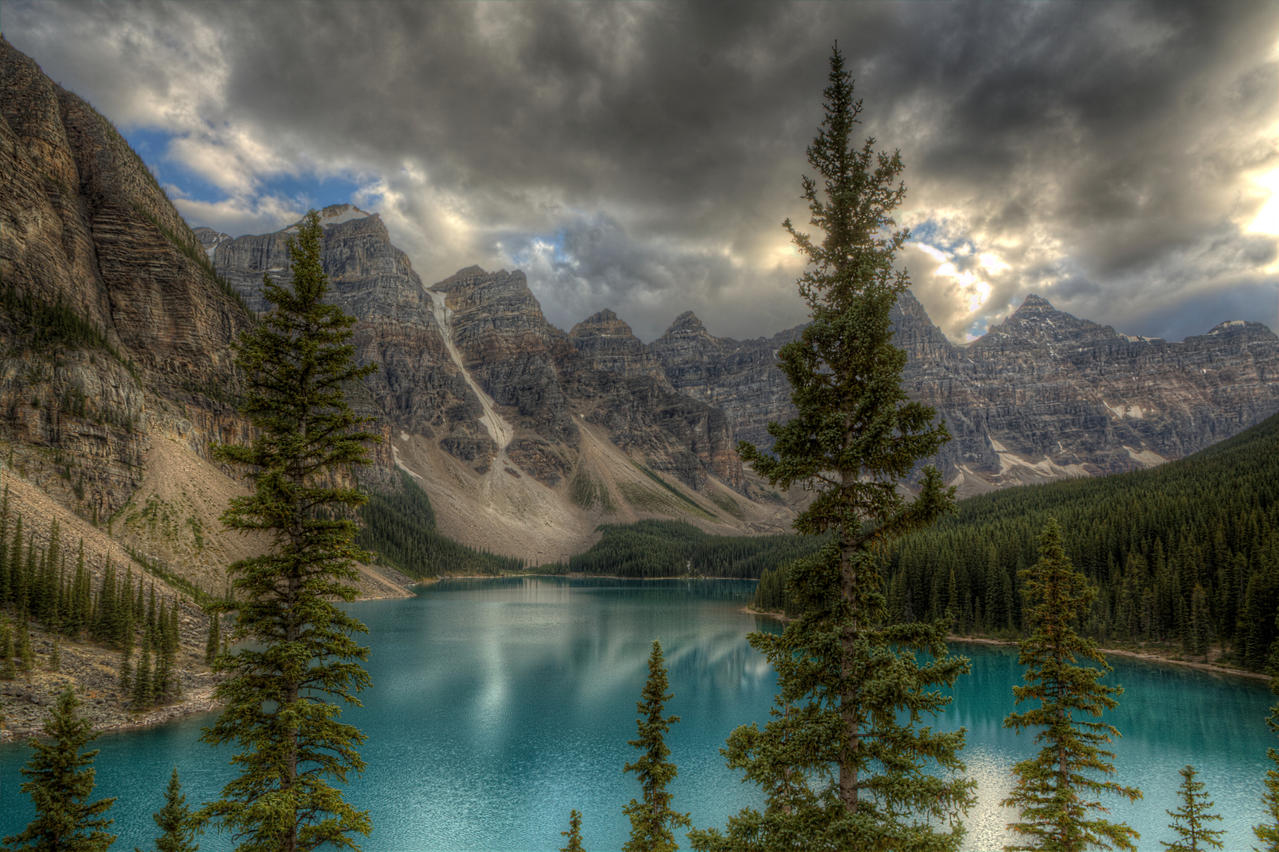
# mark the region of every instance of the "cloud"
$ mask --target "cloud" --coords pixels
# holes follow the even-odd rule
[[[797,261],[777,223],[808,218],[798,196],[805,149],[817,126],[829,44],[838,39],[865,99],[864,130],[904,155],[909,193],[899,221],[920,230],[900,261],[910,268],[919,297],[941,327],[957,340],[985,328],[1033,291],[1089,318],[1173,329],[1191,324],[1213,298],[1273,323],[1264,296],[1279,277],[1275,199],[1279,192],[1279,7],[1253,2],[955,3],[352,3],[241,2],[190,4],[13,0],[6,6],[6,37],[122,126],[163,130],[174,139],[163,155],[177,174],[197,177],[222,195],[179,201],[184,214],[237,233],[287,225],[306,193],[280,187],[343,176],[350,198],[318,197],[314,204],[350,200],[380,213],[425,280],[439,280],[464,265],[523,266],[548,315],[565,326],[608,306],[650,336],[686,307],[696,310],[716,333],[740,336],[772,333],[804,313],[793,287]]]

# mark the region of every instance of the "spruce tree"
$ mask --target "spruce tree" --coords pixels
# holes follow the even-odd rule
[[[626,764],[623,771],[635,773],[641,785],[642,801],[632,800],[623,808],[631,823],[630,839],[623,846],[624,852],[672,852],[679,847],[674,838],[673,830],[680,827],[687,828],[692,825],[687,814],[671,809],[671,794],[666,788],[677,775],[677,767],[667,759],[671,753],[663,740],[671,725],[678,721],[678,716],[663,716],[665,703],[673,696],[667,692],[668,680],[660,644],[654,639],[649,659],[649,675],[637,706],[637,738],[627,742],[642,753],[635,762]]]
[[[221,645],[220,626],[220,611],[211,608],[208,612],[209,622],[209,628],[206,641],[205,658],[205,663],[211,665],[219,653]]]
[[[21,772],[29,779],[21,785],[21,791],[31,796],[36,812],[35,817],[21,833],[4,838],[5,847],[14,850],[29,849],[44,852],[104,852],[116,837],[105,832],[113,821],[104,815],[114,802],[114,798],[88,801],[93,790],[95,773],[92,764],[98,750],[81,750],[95,737],[90,723],[78,714],[79,701],[71,690],[61,693],[43,731],[50,742],[31,741],[33,753]]]
[[[767,798],[763,813],[749,808],[730,820],[726,835],[714,830],[689,834],[697,849],[946,850],[957,848],[963,833],[960,817],[973,800],[973,783],[959,776],[963,732],[937,732],[924,723],[950,701],[939,690],[967,670],[967,660],[947,656],[944,624],[889,624],[880,573],[882,545],[950,510],[954,497],[933,467],[923,468],[913,500],[901,486],[949,437],[930,407],[908,400],[901,386],[905,354],[893,345],[890,311],[910,280],[892,264],[908,233],[895,229],[893,212],[904,196],[900,155],[877,152],[872,138],[857,146],[854,136],[862,109],[837,46],[832,52],[823,123],[807,154],[818,178],[803,177],[803,192],[821,241],[783,223],[809,264],[797,283],[813,318],[799,339],[778,351],[779,364],[790,383],[797,416],[786,424],[769,424],[773,453],[742,443],[741,456],[776,487],[805,486],[815,497],[794,523],[802,534],[826,536],[827,542],[815,555],[793,563],[788,570],[789,602],[798,614],[780,635],[756,633],[749,640],[777,669],[780,690],[773,717],[761,731],[754,724],[737,729],[728,740],[728,764],[762,787]]]
[[[354,319],[324,301],[328,287],[320,256],[321,227],[317,213],[311,211],[289,243],[292,272],[291,287],[264,278],[264,296],[272,307],[237,343],[237,362],[247,381],[243,410],[258,431],[252,445],[220,445],[218,458],[248,467],[254,493],[233,499],[222,520],[228,528],[265,535],[274,542],[269,552],[231,564],[235,618],[230,637],[239,646],[217,658],[214,666],[227,675],[216,690],[226,709],[203,736],[212,745],[235,742],[240,750],[232,759],[240,773],[201,814],[233,832],[242,851],[294,852],[324,846],[356,848],[355,837],[370,831],[368,815],[345,802],[336,785],[364,766],[356,748],[365,735],[339,720],[342,703],[359,704],[355,694],[369,683],[361,662],[368,652],[352,637],[366,628],[337,605],[355,597],[353,561],[363,555],[353,544],[355,525],[350,516],[366,498],[347,484],[352,466],[366,462],[365,444],[375,439],[345,401],[345,390],[374,368],[356,366],[350,339]]]
[[[1057,521],[1050,520],[1040,535],[1038,562],[1021,572],[1026,635],[1019,643],[1019,663],[1025,667],[1024,685],[1012,687],[1017,703],[1036,701],[1040,706],[1007,715],[1004,726],[1015,730],[1038,729],[1034,741],[1042,746],[1035,756],[1014,765],[1015,786],[1004,804],[1019,809],[1021,819],[1008,827],[1018,838],[1004,850],[1048,849],[1075,852],[1089,848],[1134,849],[1138,833],[1126,824],[1110,822],[1098,815],[1107,811],[1094,796],[1104,792],[1133,800],[1141,798],[1141,790],[1092,776],[1113,774],[1113,752],[1102,748],[1120,733],[1110,724],[1091,720],[1116,705],[1121,688],[1098,682],[1111,669],[1092,640],[1081,637],[1074,628],[1088,612],[1096,591],[1066,557]],[[1081,659],[1094,665],[1075,665]]]
[[[155,839],[156,852],[197,852],[199,847],[195,840],[198,828],[195,818],[186,803],[186,798],[182,791],[177,770],[174,766],[165,794],[165,800],[161,810],[152,815],[162,834]]]
[[[586,852],[582,846],[581,833],[581,813],[575,809],[570,812],[569,830],[560,833],[567,838],[567,846],[561,847],[560,852]]]
[[[1170,827],[1178,834],[1178,839],[1171,843],[1160,841],[1171,852],[1201,852],[1208,848],[1222,848],[1223,844],[1219,839],[1224,830],[1206,828],[1205,823],[1220,821],[1223,817],[1212,812],[1214,803],[1208,799],[1203,783],[1195,779],[1196,771],[1192,765],[1187,765],[1180,770],[1183,781],[1179,789],[1181,804],[1177,810],[1165,812],[1174,819]]]

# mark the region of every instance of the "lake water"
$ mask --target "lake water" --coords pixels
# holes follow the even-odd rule
[[[645,679],[650,642],[659,638],[666,653],[673,697],[667,710],[682,717],[667,739],[680,773],[672,787],[676,803],[700,826],[718,825],[758,795],[724,767],[718,750],[736,724],[767,720],[776,678],[744,639],[752,629],[776,629],[775,623],[742,612],[752,584],[739,582],[508,579],[440,582],[412,600],[360,602],[351,609],[370,626],[372,688],[362,695],[367,706],[345,715],[370,735],[361,750],[369,769],[346,787],[348,800],[370,811],[375,830],[363,845],[366,850],[557,850],[571,808],[582,810],[585,846],[591,850],[617,850],[628,836],[622,806],[639,792],[635,780],[620,770],[636,754],[625,742],[635,735],[635,705]],[[1142,831],[1141,849],[1161,850],[1182,764],[1195,763],[1227,827],[1226,849],[1252,847],[1250,826],[1262,818],[1260,796],[1271,738],[1264,723],[1271,694],[1258,682],[1118,659],[1111,680],[1126,687],[1120,707],[1107,718],[1125,735],[1116,745],[1119,782],[1141,786],[1146,799],[1134,804],[1114,800],[1113,815]],[[149,848],[156,831],[149,815],[159,807],[170,766],[178,766],[189,802],[210,799],[229,777],[225,756],[197,742],[204,717],[146,731],[99,738],[96,795],[120,797],[113,810],[118,849]],[[997,805],[1008,789],[1008,766],[1031,752],[1030,736],[1015,737],[1000,726],[1021,673],[1011,649],[964,644],[974,669],[955,689],[956,703],[940,725],[968,727],[967,770],[980,783],[980,800],[969,816],[968,849],[999,849],[1010,813]],[[0,834],[14,834],[31,818],[30,802],[18,792],[25,747],[0,748]],[[230,838],[212,833],[200,839],[203,851],[231,849]]]

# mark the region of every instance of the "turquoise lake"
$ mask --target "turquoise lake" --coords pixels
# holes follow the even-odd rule
[[[621,767],[634,757],[635,705],[646,676],[649,645],[656,637],[665,650],[674,697],[666,709],[682,717],[667,740],[681,775],[672,786],[676,804],[700,826],[718,825],[758,795],[725,768],[718,750],[736,724],[766,720],[776,683],[772,671],[744,639],[752,629],[778,629],[775,623],[743,612],[753,584],[727,581],[630,581],[541,579],[443,582],[411,600],[362,602],[350,608],[369,625],[373,687],[362,695],[366,705],[345,714],[370,737],[361,750],[369,769],[346,787],[348,800],[370,811],[375,828],[363,846],[369,852],[468,850],[558,850],[571,808],[582,810],[585,846],[594,852],[619,849],[628,832],[621,807],[638,793],[638,784]],[[1262,819],[1260,796],[1272,741],[1264,722],[1272,697],[1262,682],[1116,658],[1109,681],[1125,687],[1119,708],[1107,717],[1124,735],[1115,745],[1119,782],[1141,786],[1146,798],[1134,804],[1113,800],[1112,816],[1141,830],[1140,849],[1161,850],[1182,765],[1193,762],[1224,820],[1226,849],[1252,848],[1251,825]],[[96,796],[115,796],[115,849],[150,848],[156,831],[149,815],[158,808],[171,765],[178,767],[189,802],[206,801],[230,778],[226,756],[197,742],[208,716],[158,729],[99,737]],[[1030,736],[1015,737],[1001,727],[1020,674],[1013,649],[967,644],[955,648],[972,658],[973,672],[956,685],[954,705],[937,725],[968,728],[967,772],[980,783],[980,801],[968,816],[968,849],[998,849],[1011,814],[997,805],[1008,789],[1008,767],[1031,751]],[[18,832],[31,817],[30,801],[18,791],[26,747],[0,748],[0,835]],[[233,848],[229,837],[210,832],[199,843],[211,852]]]

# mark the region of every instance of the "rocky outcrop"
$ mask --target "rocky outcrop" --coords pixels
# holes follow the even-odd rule
[[[1043,297],[1031,296],[1006,320],[966,347],[949,342],[910,293],[905,293],[894,310],[895,341],[909,356],[902,380],[910,396],[934,406],[953,437],[936,459],[946,478],[967,494],[1002,486],[1072,476],[1114,473],[1184,456],[1230,436],[1279,410],[1279,339],[1261,324],[1233,322],[1179,343],[1130,336],[1056,310]],[[798,336],[799,327],[768,338],[742,342],[712,337],[692,314],[683,314],[651,347],[675,388],[724,408],[739,435],[756,443],[771,444],[763,424],[792,417],[788,385],[775,364],[775,349]]]
[[[155,430],[182,437],[197,453],[207,453],[210,440],[225,440],[243,433],[243,424],[229,404],[238,387],[229,343],[250,318],[229,289],[217,280],[200,245],[144,165],[105,118],[80,99],[51,82],[33,62],[0,38],[0,171],[5,189],[0,195],[0,329],[7,353],[0,365],[0,428],[31,477],[89,516],[107,517],[124,503],[141,478],[140,461]]]
[[[480,421],[481,405],[458,365],[453,361],[431,297],[405,254],[390,243],[388,232],[379,217],[346,204],[327,207],[320,213],[324,231],[323,260],[334,303],[358,318],[353,338],[359,362],[379,365],[366,382],[371,411],[391,427],[433,437],[458,458],[483,464],[495,449]],[[291,230],[234,238],[201,228],[201,242],[211,251],[214,267],[256,312],[267,309],[260,285],[264,274],[285,282],[291,275],[287,244]],[[381,466],[389,468],[393,463],[382,446]]]
[[[724,411],[738,438],[760,446],[772,446],[767,431],[767,423],[783,421],[791,416],[790,385],[776,366],[776,352],[782,345],[797,338],[802,327],[789,329],[771,337],[742,341],[711,336],[693,312],[686,312],[678,317],[662,336],[648,346],[661,365],[670,383],[678,391]]]
[[[657,358],[633,333],[630,327],[612,311],[606,309],[595,314],[574,326],[569,333],[569,339],[588,369],[610,373],[626,378],[650,377],[661,385],[669,387],[665,371]]]
[[[451,314],[453,337],[469,372],[525,435],[511,444],[512,459],[541,481],[556,482],[571,469],[580,438],[575,416],[605,427],[612,443],[643,459],[649,468],[672,475],[696,490],[705,486],[709,475],[740,489],[743,479],[731,428],[721,412],[673,390],[656,360],[612,312],[602,312],[575,326],[570,335],[552,327],[546,320],[521,271],[489,273],[472,266],[431,287],[444,295]]]

